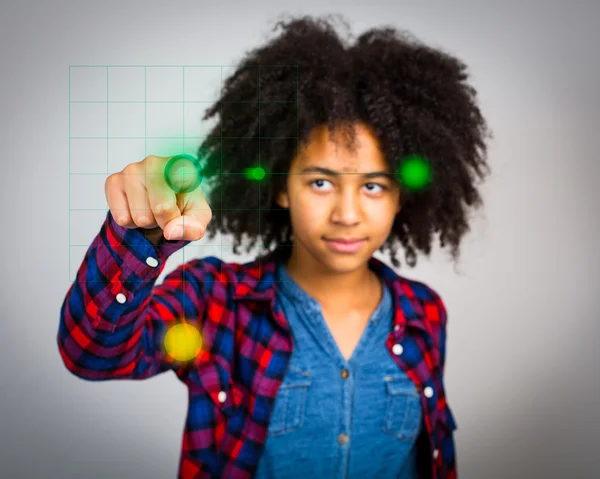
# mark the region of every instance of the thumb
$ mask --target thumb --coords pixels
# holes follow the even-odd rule
[[[194,241],[201,238],[205,228],[197,219],[189,215],[183,215],[172,220],[165,226],[164,233],[166,239],[171,240],[185,240]]]

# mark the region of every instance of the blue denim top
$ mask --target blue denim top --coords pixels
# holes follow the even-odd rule
[[[416,440],[421,430],[422,412],[418,394],[412,381],[390,356],[385,344],[393,323],[393,302],[390,292],[383,282],[384,296],[371,317],[349,360],[344,358],[323,317],[320,304],[305,291],[289,276],[284,263],[280,261],[276,269],[277,295],[293,335],[294,347],[290,362],[276,398],[265,445],[259,461],[255,479],[328,478],[384,478],[417,479],[416,458]]]

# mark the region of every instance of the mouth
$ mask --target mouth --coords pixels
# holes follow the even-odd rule
[[[337,238],[333,239],[323,238],[329,248],[336,252],[347,253],[355,253],[359,251],[366,242],[366,239],[345,239]]]

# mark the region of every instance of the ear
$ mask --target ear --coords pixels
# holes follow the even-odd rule
[[[286,191],[280,191],[276,198],[276,202],[280,207],[285,208],[289,208],[289,199]]]

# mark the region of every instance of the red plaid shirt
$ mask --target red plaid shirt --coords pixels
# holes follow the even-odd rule
[[[192,260],[179,266],[159,285],[155,285],[169,255],[186,245],[188,241],[163,241],[156,247],[146,239],[141,231],[119,227],[109,211],[105,222],[89,248],[62,305],[57,340],[62,360],[71,373],[86,380],[146,379],[171,369],[189,389],[189,401],[178,474],[179,479],[206,478],[252,478],[266,438],[270,415],[292,351],[290,328],[275,297],[274,274],[280,248],[247,264],[227,263],[213,256]],[[389,267],[371,256],[370,265],[389,287],[394,301],[394,326],[385,343],[389,353],[415,384],[421,398],[424,428],[418,440],[419,477],[437,479],[457,478],[453,432],[457,427],[446,400],[443,381],[447,316],[444,304],[436,292],[422,283],[399,276]],[[164,350],[164,338],[168,328],[183,321],[198,327],[203,341],[201,352],[191,362],[177,362]]]

